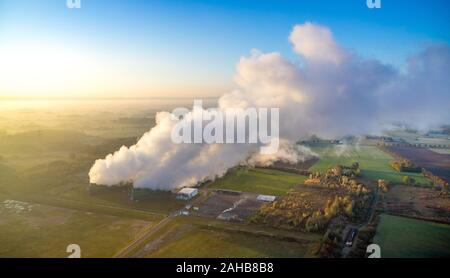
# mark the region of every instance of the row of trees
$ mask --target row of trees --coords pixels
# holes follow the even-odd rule
[[[390,162],[391,167],[400,172],[406,172],[421,173],[426,178],[430,180],[430,186],[437,186],[437,188],[441,188],[442,192],[447,195],[450,193],[450,184],[445,180],[440,177],[436,176],[432,173],[424,168],[419,167],[409,160],[404,158],[397,153],[393,152],[386,148],[379,148],[386,152],[390,155],[397,158],[397,160]],[[411,177],[404,176],[402,182],[406,185],[415,185],[416,183],[415,179]]]
[[[339,215],[342,215],[350,217],[353,215],[353,211],[354,203],[349,196],[341,197],[336,195],[333,201],[329,199],[324,209],[323,210],[318,210],[311,215],[308,219],[305,224],[305,230],[309,232],[315,232],[323,230],[327,227],[331,219]]]
[[[396,171],[401,172],[422,173],[422,168],[415,165],[412,161],[405,159],[401,159],[403,160],[398,160],[392,161],[390,162],[390,166],[396,170]]]
[[[327,199],[326,203],[322,206],[318,206],[313,199],[318,197],[298,192],[291,192],[282,198],[274,202],[262,206],[250,219],[251,222],[265,224],[279,228],[290,228],[302,230],[310,232],[315,232],[324,231],[327,227],[331,220],[337,217],[343,217],[346,219],[356,219],[362,215],[366,215],[365,210],[368,198],[369,200],[371,195],[366,195],[359,197],[352,195],[342,195],[342,190],[341,193]]]
[[[306,185],[319,185],[324,186],[331,189],[344,189],[355,195],[359,196],[370,192],[370,190],[356,180],[356,176],[360,176],[361,170],[357,162],[350,167],[346,167],[341,165],[337,165],[329,169],[323,174],[319,172],[311,173],[308,178],[305,182]]]

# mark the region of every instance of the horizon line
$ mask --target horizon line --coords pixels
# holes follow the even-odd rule
[[[32,101],[30,100],[37,101],[44,101],[69,100],[67,101],[74,100],[144,100],[165,99],[169,100],[172,99],[197,99],[195,98],[204,99],[217,99],[221,96],[193,96],[191,97],[0,97],[0,101]]]

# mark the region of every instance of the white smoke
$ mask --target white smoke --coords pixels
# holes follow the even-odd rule
[[[401,123],[413,128],[423,131],[427,131],[449,123],[450,119],[450,80],[449,76],[450,68],[450,47],[447,45],[432,45],[412,57],[408,61],[407,73],[402,74],[398,74],[396,79],[380,91],[379,100],[380,100],[379,117],[382,121],[389,122],[397,120]]]
[[[258,107],[280,107],[280,136],[283,141],[277,154],[266,156],[258,154],[258,145],[250,144],[174,144],[171,140],[171,131],[175,123],[167,112],[157,113],[157,125],[144,135],[135,146],[121,148],[117,152],[95,162],[89,173],[91,183],[113,185],[125,181],[132,181],[135,187],[168,190],[176,188],[194,186],[203,181],[212,180],[225,174],[227,170],[239,164],[260,165],[267,166],[277,161],[296,162],[314,155],[304,148],[298,148],[289,143],[314,134],[330,138],[352,134],[357,135],[380,131],[380,123],[395,120],[411,123],[417,122],[424,126],[449,121],[449,82],[447,77],[450,67],[449,46],[430,48],[412,59],[409,73],[403,75],[393,68],[378,61],[365,59],[349,52],[335,41],[330,30],[325,27],[310,23],[294,26],[290,39],[294,50],[303,59],[300,66],[286,59],[279,53],[264,53],[253,49],[249,57],[242,57],[237,64],[235,78],[237,89],[221,97],[218,102],[219,109]],[[434,99],[422,109],[423,99]],[[415,113],[412,118],[410,111]]]
[[[277,153],[273,155],[263,155],[259,153],[255,153],[249,157],[249,159],[243,164],[254,167],[257,166],[267,167],[272,165],[276,162],[283,162],[293,164],[300,162],[305,162],[306,160],[319,156],[308,148],[304,146],[291,144],[287,141],[283,141]]]

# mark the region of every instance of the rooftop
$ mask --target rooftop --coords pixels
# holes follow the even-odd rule
[[[194,188],[185,188],[181,189],[178,193],[179,194],[185,194],[189,195],[195,193],[199,192],[198,191],[198,189]]]

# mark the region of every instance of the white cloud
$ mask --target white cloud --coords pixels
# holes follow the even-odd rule
[[[294,51],[308,60],[315,62],[325,62],[339,64],[348,56],[343,48],[342,48],[336,43],[330,30],[325,27],[308,22],[300,25],[296,25],[291,33],[289,38],[294,47]]]

